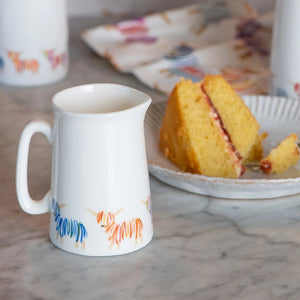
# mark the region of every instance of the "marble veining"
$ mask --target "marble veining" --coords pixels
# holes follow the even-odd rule
[[[165,96],[149,89],[130,75],[121,75],[105,60],[97,56],[83,44],[79,37],[79,32],[99,24],[99,19],[78,19],[71,20],[71,30],[70,49],[71,67],[68,77],[61,82],[47,86],[31,88],[21,88],[0,86],[0,178],[0,299],[99,299],[103,297],[107,299],[287,299],[300,299],[300,195],[268,200],[254,200],[248,201],[216,199],[190,193],[170,187],[151,177],[151,194],[154,229],[154,238],[148,246],[136,252],[121,256],[100,258],[94,257],[84,257],[67,253],[56,248],[49,242],[48,233],[50,214],[33,216],[24,213],[17,204],[14,181],[16,152],[21,131],[26,122],[33,118],[40,118],[51,122],[52,118],[50,99],[54,93],[66,87],[89,82],[115,82],[135,87],[149,94],[154,102],[164,100]],[[30,152],[29,163],[30,190],[33,197],[38,199],[50,188],[50,162],[51,148],[45,138],[35,135]]]

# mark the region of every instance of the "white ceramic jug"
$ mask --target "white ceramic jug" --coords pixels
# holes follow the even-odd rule
[[[60,92],[53,97],[54,122],[53,127],[42,121],[32,121],[27,124],[21,136],[18,154],[16,176],[16,186],[18,199],[21,207],[25,212],[32,214],[39,214],[50,212],[50,239],[54,245],[66,251],[78,254],[92,256],[103,256],[123,254],[140,249],[149,243],[153,235],[150,193],[143,124],[146,111],[151,101],[150,97],[134,89],[116,84],[92,84],[70,88]],[[34,201],[29,194],[27,184],[27,168],[28,152],[31,136],[38,132],[44,134],[53,146],[52,163],[51,191],[40,201]]]
[[[21,86],[27,86],[47,84],[60,80],[66,75],[68,68],[68,32],[66,6],[66,0],[0,0],[0,83]]]
[[[271,75],[272,75],[270,88],[270,92],[272,95],[292,97],[295,98],[300,98],[300,40],[299,36],[300,20],[300,0],[276,0],[274,25],[273,28],[273,36],[271,56]]]

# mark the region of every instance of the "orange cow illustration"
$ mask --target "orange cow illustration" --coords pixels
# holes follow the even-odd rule
[[[20,53],[18,52],[9,51],[8,54],[9,57],[13,63],[15,67],[15,69],[18,73],[22,73],[22,72],[27,70],[32,72],[33,73],[37,73],[39,68],[39,64],[37,60],[21,60],[20,57]]]

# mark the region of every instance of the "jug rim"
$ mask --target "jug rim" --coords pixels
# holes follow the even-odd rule
[[[152,100],[150,96],[145,93],[140,91],[136,89],[125,85],[113,83],[91,83],[89,84],[77,85],[61,90],[53,95],[51,102],[53,110],[65,114],[80,117],[105,117],[121,115],[130,113],[138,109],[143,106],[147,106],[147,107],[151,104]],[[123,89],[123,91],[131,92],[139,96],[141,100],[137,101],[137,103],[130,105],[126,108],[118,109],[114,111],[102,112],[88,112],[72,111],[71,109],[67,109],[63,107],[57,103],[59,97],[63,97],[67,94],[76,93],[76,91],[81,92],[82,94],[86,93],[92,89],[100,87],[110,87],[110,88],[114,87],[119,89]]]

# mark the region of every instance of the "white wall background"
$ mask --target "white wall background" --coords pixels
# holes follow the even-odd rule
[[[212,2],[217,0],[68,0],[68,8],[70,16],[87,16],[116,15],[123,15],[124,17],[127,15],[135,15],[146,14],[152,12],[165,10],[166,9],[178,7],[194,3],[208,1]],[[258,10],[262,12],[270,10],[273,7],[275,0],[246,0],[251,4],[255,6]]]

